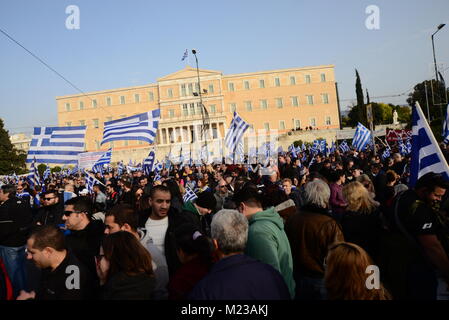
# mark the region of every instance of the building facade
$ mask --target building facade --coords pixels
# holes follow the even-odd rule
[[[9,137],[11,142],[16,149],[24,152],[28,152],[31,142],[31,135],[23,133],[15,133],[17,134],[13,134]]]
[[[334,129],[339,128],[340,123],[333,65],[318,66],[226,75],[219,71],[199,69],[200,84],[198,86],[198,74],[195,68],[188,67],[159,79],[153,84],[126,88],[92,92],[85,95],[75,95],[56,97],[59,126],[70,126],[87,125],[86,151],[106,150],[111,146],[114,150],[112,161],[132,159],[139,161],[148,154],[149,144],[137,141],[117,141],[101,145],[104,122],[160,108],[161,116],[156,140],[157,152],[163,154],[183,145],[184,150],[193,143],[203,143],[207,141],[216,146],[209,150],[212,157],[219,153],[227,129],[235,111],[251,125],[248,135],[252,132],[277,130],[280,135],[302,128],[311,127],[315,129]],[[205,131],[202,126],[205,116],[201,113],[200,98],[207,112]]]

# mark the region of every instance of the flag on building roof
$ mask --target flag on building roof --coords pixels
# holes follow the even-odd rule
[[[188,49],[186,49],[183,55],[182,60],[183,62],[188,56]]]
[[[143,170],[145,175],[149,176],[151,172],[153,172],[154,169],[155,153],[153,149],[145,159],[144,158],[143,165]]]
[[[103,137],[101,144],[113,141],[122,140],[138,140],[145,141],[152,144],[156,136],[158,125],[160,118],[160,108],[152,111],[147,112],[116,120],[105,122],[104,127]]]
[[[237,145],[242,138],[245,132],[249,127],[249,124],[242,119],[237,113],[238,112],[234,112],[234,116],[231,122],[230,127],[226,135],[225,139],[225,143],[228,149],[233,153],[237,147]]]
[[[353,138],[352,145],[357,151],[363,151],[370,142],[372,139],[371,131],[360,123],[358,123],[355,133]]]
[[[412,148],[411,157],[410,180],[409,184],[412,188],[418,179],[425,174],[429,172],[439,173],[447,180],[449,180],[449,168],[444,156],[441,151],[435,138],[426,120],[418,102],[417,101],[412,112]]]
[[[86,126],[78,126],[76,127],[35,127],[26,162],[31,163],[35,157],[37,163],[71,164],[78,164],[78,154],[84,151],[84,143],[86,130]]]
[[[183,199],[184,203],[190,201],[192,201],[198,198],[198,197],[195,193],[190,187],[186,187],[186,191],[183,197]]]
[[[111,148],[101,156],[95,163],[92,168],[92,169],[95,173],[99,172],[102,173],[105,165],[109,165],[111,161],[112,155],[112,150]]]

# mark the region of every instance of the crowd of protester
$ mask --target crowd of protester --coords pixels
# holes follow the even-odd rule
[[[136,300],[148,299],[159,300],[291,300],[359,300],[448,299],[449,273],[449,201],[446,192],[449,186],[440,175],[429,173],[420,178],[414,188],[408,189],[410,159],[397,153],[385,159],[370,152],[336,151],[329,155],[315,154],[279,154],[276,165],[225,164],[194,166],[175,166],[161,171],[157,181],[153,172],[149,177],[139,170],[118,176],[116,169],[96,176],[99,182],[89,194],[83,174],[64,176],[54,174],[41,185],[31,190],[27,181],[4,181],[0,189],[0,299],[37,300],[79,299]],[[194,200],[184,201],[183,196],[187,190],[194,190],[197,196]]]

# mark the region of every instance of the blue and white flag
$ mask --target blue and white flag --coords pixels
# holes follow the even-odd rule
[[[125,169],[123,162],[124,161],[120,161],[118,164],[117,172],[118,176],[121,176],[123,173]]]
[[[334,142],[333,140],[332,145],[330,149],[330,153],[332,153],[330,154],[335,153],[336,149],[335,140]]]
[[[406,146],[406,150],[407,154],[410,154],[412,150],[412,145],[410,139],[408,139],[405,145]]]
[[[107,152],[102,155],[95,163],[92,168],[92,169],[95,173],[99,172],[102,173],[103,171],[104,165],[109,165],[111,161],[112,155],[112,149],[110,148]]]
[[[426,120],[418,102],[417,101],[412,112],[412,148],[411,157],[410,180],[410,186],[414,187],[418,179],[425,174],[430,172],[442,174],[445,179],[449,181],[449,168],[444,156],[441,151],[435,138]]]
[[[363,151],[370,142],[372,139],[371,131],[360,123],[358,123],[355,133],[353,138],[352,145],[357,151]]]
[[[120,119],[107,122],[104,123],[104,128],[103,137],[101,144],[113,141],[124,140],[138,140],[145,141],[152,144],[156,136],[158,125],[160,118],[160,108],[152,111],[147,112]]]
[[[78,166],[75,166],[69,173],[70,175],[74,175],[78,173],[79,170]]]
[[[320,151],[321,153],[325,153],[326,151],[326,140],[324,139],[325,140],[320,140]]]
[[[36,161],[36,159],[33,159],[30,169],[30,171],[27,177],[28,180],[30,185],[30,188],[33,189],[39,184],[39,180],[40,180],[38,171],[35,165]]]
[[[311,149],[312,153],[316,154],[320,152],[321,147],[320,140],[314,140],[313,144]]]
[[[236,151],[237,145],[242,138],[245,132],[249,127],[249,124],[242,119],[237,113],[238,112],[234,112],[234,116],[231,122],[230,127],[226,135],[225,139],[225,143],[228,148],[231,152],[232,153]]]
[[[189,202],[187,201],[192,201],[198,198],[198,197],[193,190],[189,187],[187,187],[186,190],[185,195],[184,193],[183,199],[184,203]]]
[[[77,127],[35,127],[26,162],[31,163],[35,157],[37,163],[71,164],[78,164],[78,154],[84,151],[84,143],[86,130],[86,126],[79,126]]]
[[[399,153],[403,156],[405,156],[407,154],[407,150],[406,145],[402,142],[404,141],[399,141]]]
[[[154,168],[154,169],[158,174],[161,170],[162,172],[163,167],[163,163],[161,162],[157,162]]]
[[[390,148],[387,148],[387,150],[386,148],[382,154],[382,159],[384,160],[390,157],[391,156],[391,152]]]
[[[344,153],[350,151],[350,149],[349,145],[348,145],[346,140],[345,140],[339,145],[339,149]]]
[[[51,172],[50,167],[48,167],[48,164],[43,174],[43,179],[46,180],[50,178]]]
[[[183,55],[182,60],[183,62],[188,56],[188,50],[186,49]]]
[[[296,149],[293,144],[291,145],[290,145],[288,149],[291,154],[291,155],[293,158],[297,158],[297,154]]]
[[[306,151],[307,149],[305,144],[303,141],[302,146],[302,151]]]
[[[447,144],[449,144],[449,103],[446,109],[446,116],[444,120],[442,135],[444,139],[444,143]]]
[[[154,169],[155,153],[153,149],[149,154],[144,160],[143,165],[143,170],[145,175],[149,176],[151,172],[153,172]]]

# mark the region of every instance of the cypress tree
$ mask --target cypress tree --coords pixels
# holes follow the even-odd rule
[[[4,129],[4,124],[3,119],[0,118],[0,175],[9,175],[14,173],[20,174],[25,172],[25,162],[26,156],[23,152],[19,152],[13,145],[10,140],[8,131]]]

